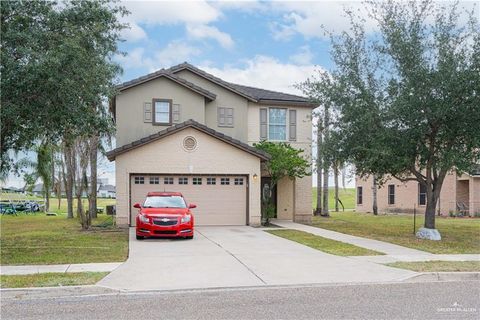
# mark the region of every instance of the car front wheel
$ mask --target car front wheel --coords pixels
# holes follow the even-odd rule
[[[139,240],[143,240],[144,238],[144,236],[142,236],[136,235],[136,239]]]

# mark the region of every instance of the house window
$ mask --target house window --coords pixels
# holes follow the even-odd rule
[[[210,177],[208,177],[207,180],[207,185],[216,185],[216,178]]]
[[[173,177],[165,177],[164,180],[164,184],[167,185],[172,185],[174,184],[174,180]]]
[[[359,205],[363,204],[363,187],[357,187],[357,204]]]
[[[159,184],[159,177],[155,177],[151,176],[153,177],[149,177],[149,183],[152,184]]]
[[[243,183],[244,179],[242,178],[235,178],[234,180],[234,184],[237,185],[243,185]]]
[[[277,108],[269,108],[269,121],[268,125],[269,129],[269,140],[280,141],[286,141],[287,123],[287,109]]]
[[[181,185],[187,185],[188,183],[188,178],[186,177],[179,177],[178,180],[178,184]]]
[[[142,176],[136,176],[134,179],[134,183],[137,184],[144,184],[144,177]]]
[[[234,125],[234,108],[218,107],[217,111],[218,121],[218,126],[221,127],[233,127]]]
[[[202,185],[202,178],[200,177],[194,177],[193,180],[193,185]]]
[[[228,178],[221,178],[221,185],[230,185],[230,179]]]
[[[172,100],[164,99],[153,99],[154,120],[153,123],[156,124],[171,125],[172,119]]]
[[[390,205],[394,205],[395,203],[395,185],[388,185],[388,204]]]
[[[419,183],[419,189],[418,187],[419,193],[419,205],[426,205],[426,194],[427,190],[425,185]]]

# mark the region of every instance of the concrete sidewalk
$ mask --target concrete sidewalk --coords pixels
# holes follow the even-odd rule
[[[409,248],[381,241],[354,236],[320,228],[297,223],[289,221],[273,219],[271,223],[284,228],[293,229],[303,231],[323,237],[351,244],[360,247],[384,253],[387,255],[371,256],[353,256],[349,258],[378,263],[390,263],[400,261],[414,262],[440,260],[443,261],[480,261],[480,254],[434,254],[427,252]]]
[[[114,263],[97,263],[75,264],[47,265],[20,265],[14,266],[10,265],[6,266],[0,266],[0,275],[21,275],[43,273],[63,273],[86,272],[110,272],[114,270],[124,262],[116,262]]]

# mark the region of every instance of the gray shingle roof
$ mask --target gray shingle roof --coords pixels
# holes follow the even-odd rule
[[[161,77],[165,77],[182,85],[206,97],[211,100],[215,100],[216,96],[215,94],[176,75],[176,73],[186,69],[231,91],[253,102],[268,103],[286,103],[316,107],[308,98],[300,96],[258,88],[231,83],[223,80],[196,67],[186,62],[180,64],[167,69],[163,69],[129,81],[117,86],[117,90],[121,91],[148,81]],[[111,100],[113,104],[115,99]]]
[[[313,105],[309,99],[305,97],[269,90],[236,84],[225,81],[194,66],[186,62],[180,64],[167,69],[169,72],[176,73],[186,69],[207,79],[241,95],[254,102],[273,102],[275,101],[297,103],[309,105]]]
[[[215,94],[180,77],[164,69],[160,70],[135,79],[125,82],[118,86],[117,87],[118,90],[121,91],[148,81],[161,77],[165,77],[185,87],[202,95],[211,100],[215,100],[216,96]]]
[[[222,133],[210,128],[191,119],[167,128],[156,133],[130,143],[107,152],[106,156],[111,161],[115,160],[115,157],[136,148],[160,139],[190,127],[194,128],[233,146],[258,157],[263,160],[270,160],[270,155],[249,145]]]

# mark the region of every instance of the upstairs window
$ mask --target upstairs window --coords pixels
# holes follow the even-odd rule
[[[275,141],[286,141],[287,125],[287,109],[279,108],[269,108],[268,129],[268,139]]]
[[[154,124],[163,125],[171,125],[172,121],[172,100],[166,99],[153,99],[153,111],[154,117],[153,122]]]

